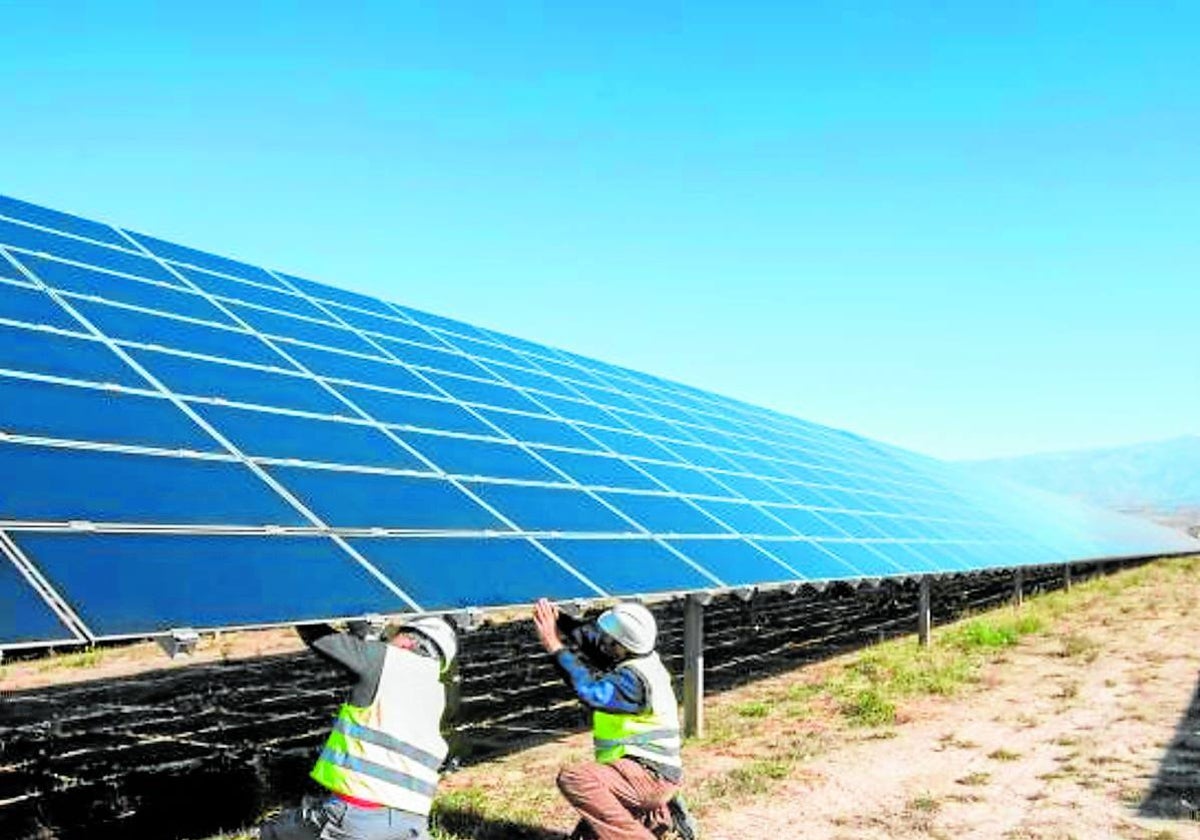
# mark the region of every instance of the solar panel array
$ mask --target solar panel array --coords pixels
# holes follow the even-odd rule
[[[385,301],[10,199],[0,198],[0,603],[0,647],[143,635],[180,627],[237,627],[382,613],[523,604],[543,595],[559,599],[719,589],[777,583],[867,579],[1194,550],[1196,542],[1156,526],[986,484],[952,466],[715,394]]]

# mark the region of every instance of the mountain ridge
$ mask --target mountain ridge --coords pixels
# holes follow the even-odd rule
[[[1068,496],[1104,508],[1147,516],[1163,523],[1183,528],[1200,524],[1200,435],[1187,435],[1165,440],[1122,446],[1035,454],[1015,457],[962,461],[962,465],[998,478]]]

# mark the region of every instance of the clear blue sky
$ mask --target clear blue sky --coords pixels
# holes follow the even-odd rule
[[[368,3],[333,15],[328,4],[6,4],[0,67],[0,192],[353,288],[670,377],[942,457],[981,457],[1152,440],[1200,431],[1200,5],[1192,3],[891,3]]]

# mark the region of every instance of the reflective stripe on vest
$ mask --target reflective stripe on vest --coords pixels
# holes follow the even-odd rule
[[[435,794],[437,785],[394,770],[384,766],[326,747],[322,752],[319,760],[368,776],[376,778],[395,786],[407,789],[432,798]]]
[[[622,667],[629,667],[641,676],[648,689],[650,705],[648,711],[638,714],[617,714],[600,711],[593,711],[593,737],[596,760],[600,763],[610,763],[626,755],[641,757],[660,765],[682,767],[681,752],[681,735],[677,707],[670,676],[656,653],[622,663]]]
[[[339,717],[335,722],[333,729],[349,737],[387,749],[405,756],[424,766],[436,771],[441,767],[442,758],[387,734],[355,723],[347,718]]]
[[[438,661],[389,646],[375,697],[369,707],[343,705],[311,775],[319,783],[338,794],[422,815],[429,813],[438,780],[438,771],[448,748],[439,730],[446,697],[439,679]]]

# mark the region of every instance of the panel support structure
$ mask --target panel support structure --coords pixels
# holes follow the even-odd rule
[[[1023,604],[1023,577],[1024,579],[1023,569],[1018,568],[1014,572],[1013,580],[1012,605],[1016,608],[1020,608]]]
[[[169,631],[156,637],[157,643],[171,659],[190,656],[194,653],[199,641],[199,635],[193,628],[174,628]]]
[[[684,732],[685,737],[699,737],[703,735],[704,727],[703,704],[703,621],[704,607],[711,602],[711,596],[703,593],[686,595],[685,602],[684,627],[684,686],[683,690]]]
[[[921,576],[919,586],[918,611],[917,621],[918,625],[918,640],[921,647],[929,647],[931,640],[931,578],[927,576]]]
[[[1063,580],[1064,590],[1069,592],[1072,587],[1072,571],[1071,564],[1068,563],[1063,565]]]

